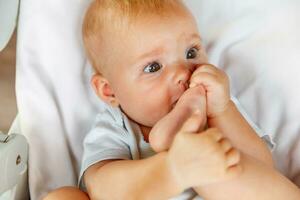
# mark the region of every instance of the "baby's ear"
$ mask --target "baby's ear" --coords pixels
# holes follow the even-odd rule
[[[116,98],[110,84],[108,80],[100,74],[94,74],[91,80],[91,84],[95,92],[99,98],[100,98],[105,102],[115,107],[119,106],[119,103]]]

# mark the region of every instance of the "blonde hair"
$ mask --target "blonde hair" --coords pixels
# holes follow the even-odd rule
[[[146,15],[158,15],[163,16],[175,6],[182,5],[181,0],[94,0],[90,5],[85,15],[82,31],[83,33],[83,40],[87,55],[91,63],[96,71],[102,70],[105,64],[103,59],[105,58],[99,59],[100,44],[105,41],[104,32],[111,31],[110,33],[114,31],[120,31],[121,27],[126,27],[123,25],[128,25],[132,22],[139,17]]]

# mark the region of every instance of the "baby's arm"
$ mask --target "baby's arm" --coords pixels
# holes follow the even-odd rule
[[[208,125],[211,127],[218,127],[223,133],[225,137],[229,138],[234,146],[241,151],[269,165],[269,166],[273,166],[273,163],[270,151],[268,150],[267,146],[259,136],[255,132],[253,129],[244,118],[238,110],[234,103],[231,100],[228,106],[228,109],[221,114],[217,116],[208,119]]]
[[[84,175],[84,180],[90,199],[96,200],[99,199],[152,199],[167,199],[180,193],[181,191],[175,183],[174,179],[171,175],[166,162],[166,152],[162,152],[143,160],[108,160],[97,163],[88,168]]]
[[[186,120],[176,135],[169,151],[162,152],[143,160],[113,160],[101,162],[88,168],[84,176],[84,181],[91,199],[167,199],[181,193],[184,189],[196,186],[202,186],[230,179],[236,176],[240,173],[239,158],[239,154],[222,135],[217,129],[210,129],[199,134],[198,130],[202,123],[202,119],[196,113]],[[230,150],[231,153],[226,153]]]
[[[201,65],[194,71],[190,81],[191,82],[190,86],[203,85],[206,91],[207,97],[207,117],[209,127],[216,127],[221,130],[225,137],[229,138],[233,145],[234,146],[241,151],[252,156],[257,159],[262,161],[272,166],[272,159],[271,154],[267,147],[243,117],[237,109],[234,104],[230,99],[229,85],[229,81],[227,76],[224,72],[209,64]]]

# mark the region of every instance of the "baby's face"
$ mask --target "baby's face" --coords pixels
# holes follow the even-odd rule
[[[160,119],[168,113],[173,108],[177,101],[187,88],[192,73],[197,65],[207,62],[205,52],[202,46],[196,23],[191,15],[188,11],[182,9],[167,19],[163,19],[157,16],[147,17],[137,20],[136,23],[129,28],[124,35],[120,34],[118,40],[111,41],[114,48],[108,49],[107,56],[111,57],[109,69],[106,74],[106,77],[109,81],[116,97],[122,109],[131,119],[144,126],[151,127]]]

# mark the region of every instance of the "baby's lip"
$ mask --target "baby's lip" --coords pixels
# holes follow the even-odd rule
[[[175,98],[174,99],[173,104],[172,102],[172,107],[173,109],[182,95],[189,87],[189,83],[187,81],[186,83],[181,85],[180,90],[180,95],[179,95]]]
[[[189,88],[189,83],[188,82],[180,84],[179,88],[180,92],[179,98],[178,96],[176,99],[180,98],[183,93]]]

